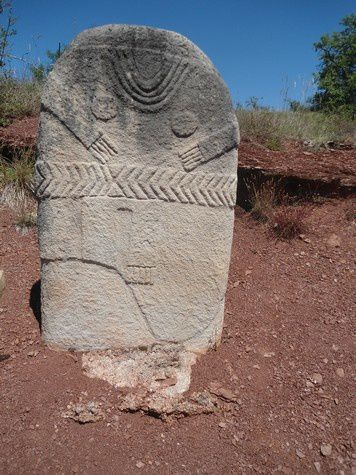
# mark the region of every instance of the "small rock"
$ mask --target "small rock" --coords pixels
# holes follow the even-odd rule
[[[298,448],[296,451],[296,455],[301,459],[306,457],[305,456]]]
[[[319,373],[314,373],[312,376],[311,380],[316,384],[322,384],[323,378],[321,374]]]
[[[331,455],[332,451],[332,447],[331,444],[322,444],[320,448],[320,451],[322,455],[326,457]]]
[[[0,299],[2,295],[5,288],[5,274],[3,270],[0,270]]]
[[[252,270],[249,270],[249,269],[245,271],[245,275],[247,276],[251,274],[252,274]]]
[[[214,395],[228,402],[236,402],[237,400],[237,395],[232,391],[226,388],[220,386],[220,384],[216,382],[212,382],[209,386],[209,391]]]
[[[32,350],[28,352],[27,355],[27,356],[31,357],[35,357],[37,356],[39,352],[37,351]]]
[[[136,463],[136,467],[140,469],[144,467],[145,465],[143,462],[139,461]]]
[[[321,470],[321,466],[320,462],[316,462],[318,461],[314,462],[314,465],[317,472],[320,473]]]
[[[68,412],[62,413],[62,417],[69,418],[81,424],[84,424],[93,422],[97,422],[104,419],[104,415],[103,411],[99,408],[99,404],[93,401],[91,401],[86,404],[80,403],[71,403],[66,407],[70,410]]]
[[[225,429],[227,427],[226,423],[222,422],[221,421],[218,425],[219,427]]]
[[[331,234],[327,241],[327,245],[331,247],[340,247],[341,243],[341,240],[339,236],[335,234]]]
[[[266,358],[270,358],[276,355],[275,354],[274,352],[267,352],[263,354],[263,357]]]
[[[337,376],[341,378],[343,378],[345,375],[344,369],[342,368],[337,368],[336,371]]]

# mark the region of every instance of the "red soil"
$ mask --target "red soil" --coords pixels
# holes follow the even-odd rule
[[[226,304],[225,325],[221,346],[203,357],[194,367],[192,391],[206,389],[213,380],[237,394],[239,401],[226,411],[165,422],[145,415],[121,413],[117,408],[119,392],[105,382],[88,378],[82,373],[79,355],[51,351],[41,343],[39,325],[29,305],[31,288],[40,276],[36,230],[23,237],[15,231],[13,214],[4,208],[0,209],[0,267],[6,271],[7,285],[0,303],[0,408],[0,474],[84,473],[89,474],[133,473],[196,474],[259,473],[317,473],[319,466],[322,474],[351,473],[352,455],[353,360],[352,353],[352,320],[355,310],[352,282],[354,275],[353,251],[356,226],[345,217],[352,203],[350,199],[329,201],[314,207],[308,220],[309,230],[305,238],[287,242],[273,240],[263,227],[238,208],[236,215],[234,241]],[[83,425],[63,417],[68,404],[80,401],[100,402],[106,420]],[[338,237],[326,243],[334,232]]]
[[[36,142],[38,129],[38,117],[27,117],[15,121],[7,127],[0,127],[0,144],[2,144],[13,147],[34,146]]]
[[[288,177],[295,177],[303,179],[316,180],[324,182],[333,182],[345,187],[349,187],[356,186],[356,149],[337,150],[332,148],[315,151],[309,149],[296,142],[283,144],[283,150],[279,151],[273,151],[253,142],[246,140],[242,140],[239,149],[239,166],[242,168],[258,168],[270,174]]]

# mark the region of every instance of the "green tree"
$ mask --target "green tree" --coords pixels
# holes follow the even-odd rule
[[[334,113],[339,113],[355,120],[356,114],[356,14],[352,14],[343,18],[340,24],[344,27],[341,31],[323,35],[318,42],[314,44],[320,60],[319,72],[315,74],[318,90],[312,99],[312,106],[314,110],[319,110]]]
[[[287,99],[287,102],[289,106],[289,110],[293,112],[302,112],[310,110],[310,108],[307,104],[303,104],[303,103],[297,100],[289,99]]]
[[[59,58],[66,48],[65,44],[62,48],[60,42],[56,51],[47,50],[46,55],[48,60],[47,60],[46,64],[42,63],[36,65],[31,65],[30,68],[31,73],[34,80],[40,82],[44,81],[47,76],[52,69],[55,63]]]
[[[7,61],[11,57],[10,52],[11,47],[10,40],[12,36],[16,35],[16,31],[14,28],[15,22],[16,24],[16,19],[13,14],[12,5],[10,1],[0,0],[0,65],[0,71],[4,72]]]

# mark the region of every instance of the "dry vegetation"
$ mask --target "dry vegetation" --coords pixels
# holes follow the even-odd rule
[[[307,219],[310,215],[312,207],[304,202],[292,198],[283,192],[278,180],[272,179],[268,179],[261,182],[247,182],[246,185],[249,192],[250,210],[250,215],[259,222],[265,224],[270,233],[279,239],[288,240],[295,238],[307,231]]]
[[[279,200],[277,195],[279,195],[277,182],[273,179],[269,179],[259,183],[255,181],[247,181],[246,185],[249,192],[249,200],[251,204],[250,212],[252,217],[258,221],[264,223],[269,221],[276,206]]]
[[[329,142],[342,143],[347,143],[356,146],[356,126],[355,122],[346,121],[338,116],[333,116],[317,112],[305,111],[274,111],[267,108],[252,108],[248,109],[237,109],[236,113],[239,123],[242,137],[252,139],[272,150],[280,150],[283,146],[283,142],[289,140],[306,142],[311,146],[316,148],[327,145]]]
[[[301,205],[293,206],[282,206],[274,211],[271,224],[274,235],[281,239],[289,240],[298,237],[307,231],[307,224],[306,220],[310,215],[311,208]]]
[[[34,171],[35,153],[33,148],[20,149],[15,150],[11,161],[2,157],[0,152],[0,204],[5,204],[15,211],[17,218],[17,225],[21,228],[27,228],[36,224],[36,202],[34,196]]]
[[[0,126],[8,126],[14,119],[34,115],[39,113],[40,104],[41,84],[35,81],[19,80],[12,78],[0,77]]]

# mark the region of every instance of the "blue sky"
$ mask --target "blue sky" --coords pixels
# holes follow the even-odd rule
[[[251,96],[262,98],[263,104],[281,108],[285,96],[301,100],[312,92],[312,75],[317,66],[317,58],[312,45],[324,33],[338,30],[341,17],[356,11],[355,4],[352,0],[13,0],[14,14],[18,17],[17,28],[18,34],[13,40],[13,54],[21,56],[26,53],[26,58],[32,61],[46,60],[46,49],[56,50],[59,42],[66,45],[83,29],[110,23],[122,23],[153,26],[176,31],[186,36],[199,46],[212,60],[225,80],[231,92],[234,102],[244,102]],[[12,66],[19,68],[14,62]]]

